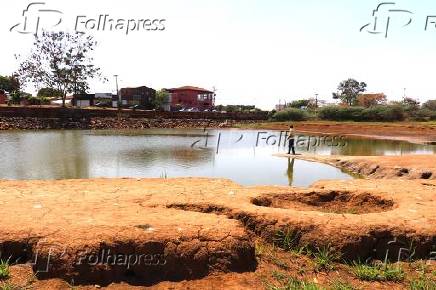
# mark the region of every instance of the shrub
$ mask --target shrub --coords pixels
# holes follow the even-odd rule
[[[366,121],[401,121],[405,119],[405,115],[404,111],[402,107],[398,105],[388,105],[386,106],[376,106],[368,108],[360,107],[350,107],[330,106],[322,108],[321,109],[318,116],[319,118],[324,120],[341,121]]]
[[[416,121],[423,121],[436,120],[436,112],[426,108],[424,108],[416,111],[411,114],[411,118]]]
[[[342,121],[348,120],[351,121],[361,121],[361,116],[364,109],[363,107],[348,107],[332,106],[328,106],[320,109],[318,117],[323,120]]]
[[[290,108],[283,111],[278,112],[273,115],[272,118],[275,121],[303,121],[308,119],[309,117],[308,113],[305,111],[300,109]]]
[[[425,109],[431,110],[432,111],[436,111],[436,100],[430,100],[426,102],[421,106]]]
[[[377,106],[368,108],[364,110],[363,110],[361,119],[363,120],[361,121],[383,121],[387,122],[398,121],[403,121],[405,118],[405,114],[403,109],[401,106],[397,106],[393,105],[395,106]]]

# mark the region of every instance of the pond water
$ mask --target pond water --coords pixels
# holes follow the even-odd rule
[[[317,180],[328,179],[352,179],[350,175],[334,167],[323,164],[272,156],[273,153],[286,152],[283,143],[284,137],[278,132],[243,130],[154,129],[153,129],[145,130],[95,131],[61,130],[37,131],[12,131],[0,132],[0,179],[68,179],[106,177],[215,177],[231,179],[242,185],[279,185],[308,186]],[[436,146],[426,146],[397,141],[345,139],[332,140],[323,143],[315,137],[301,136],[298,143],[297,152],[309,152],[318,154],[367,155],[435,154]]]

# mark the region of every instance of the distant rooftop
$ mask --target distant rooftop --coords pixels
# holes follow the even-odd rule
[[[185,90],[189,90],[202,92],[213,93],[212,91],[202,88],[193,86],[192,86],[184,86],[177,88],[172,88],[167,90],[170,91]]]

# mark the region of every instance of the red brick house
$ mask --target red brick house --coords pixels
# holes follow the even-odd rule
[[[6,104],[8,101],[8,99],[4,91],[2,90],[0,90],[0,104]]]
[[[120,93],[121,97],[123,106],[140,106],[147,109],[153,109],[154,107],[153,102],[156,96],[156,90],[145,86],[133,88],[121,88]],[[112,100],[113,102],[113,106],[117,108],[118,96],[114,95]]]
[[[200,110],[204,110],[213,109],[215,102],[215,93],[209,90],[201,88],[190,86],[185,86],[177,88],[165,89],[170,93],[171,107],[172,110],[179,108],[191,108]]]

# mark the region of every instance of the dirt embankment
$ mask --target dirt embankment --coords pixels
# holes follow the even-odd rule
[[[344,122],[329,122],[274,122],[266,123],[258,122],[254,124],[242,124],[238,127],[245,128],[259,129],[280,130],[289,130],[289,125],[292,123],[295,127],[296,131],[300,133],[313,134],[329,134],[349,136],[379,139],[387,139],[408,141],[418,143],[436,142],[436,123],[409,123],[405,122],[387,123],[366,123]]]
[[[241,121],[227,120],[209,120],[187,119],[146,119],[124,118],[120,119],[116,118],[103,118],[95,117],[88,119],[75,119],[67,118],[63,119],[55,118],[22,118],[18,117],[14,118],[10,118],[0,117],[0,130],[22,130],[57,129],[88,129],[92,130],[107,129],[136,129],[159,128],[230,128],[234,127],[236,123],[241,123]],[[248,124],[255,123],[255,121],[244,121],[243,124]]]
[[[131,285],[152,285],[160,281],[177,281],[200,278],[217,273],[254,271],[256,267],[255,238],[260,237],[267,241],[275,240],[278,231],[293,232],[292,243],[313,248],[329,245],[345,259],[385,258],[388,252],[389,259],[396,260],[400,248],[414,246],[415,258],[428,258],[436,241],[436,203],[434,196],[436,180],[361,180],[320,182],[307,189],[271,186],[257,187],[242,187],[228,180],[193,178],[180,179],[110,179],[43,181],[0,181],[0,198],[2,206],[0,213],[0,248],[2,255],[19,264],[33,262],[33,269],[39,279],[58,278],[77,284],[104,285],[114,282],[127,282]]]
[[[306,154],[294,156],[283,154],[276,154],[276,156],[289,157],[311,161],[326,163],[369,179],[421,179],[423,180],[436,179],[436,155],[413,155],[391,156],[326,156]]]

